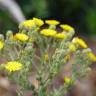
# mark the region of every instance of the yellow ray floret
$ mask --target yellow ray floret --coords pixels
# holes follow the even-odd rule
[[[64,77],[64,83],[66,84],[70,84],[71,83],[71,79],[68,77]]]
[[[60,27],[67,32],[74,31],[74,28],[72,26],[65,24],[61,24]]]
[[[76,37],[74,39],[73,37],[72,43],[77,44],[75,43],[79,44],[82,48],[88,48],[88,47],[84,40],[80,38]]]
[[[1,40],[0,42],[0,48],[1,50],[4,46],[4,44]]]
[[[33,20],[35,24],[39,27],[43,25],[44,24],[43,20],[39,19],[34,17]]]
[[[56,20],[46,20],[45,23],[51,25],[56,25],[60,24],[60,22]]]
[[[94,62],[96,62],[96,56],[92,53],[94,52],[89,52],[88,55],[90,59]]]
[[[6,64],[5,65],[5,69],[11,72],[14,71],[12,72],[16,71],[21,70],[23,66],[21,63],[15,61],[11,61]]]
[[[34,20],[27,20],[23,22],[19,25],[22,27],[22,26],[26,28],[30,29],[34,26],[35,26]]]
[[[64,39],[66,37],[64,33],[58,33],[53,37],[60,39]]]
[[[41,34],[47,36],[55,36],[56,33],[58,33],[54,30],[50,29],[44,29],[40,31]]]
[[[26,41],[30,38],[25,34],[21,33],[17,33],[15,36],[15,39],[22,41]]]

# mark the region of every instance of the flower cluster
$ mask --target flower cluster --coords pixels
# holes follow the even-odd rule
[[[11,72],[13,71],[17,71],[22,69],[22,64],[18,62],[14,61],[11,61],[6,64],[5,65],[5,69]]]
[[[43,20],[36,18],[32,18],[34,19],[24,21],[19,25],[19,29],[18,33],[13,34],[13,31],[8,31],[5,38],[1,33],[0,36],[0,58],[6,59],[4,60],[7,61],[0,64],[0,69],[6,70],[8,74],[8,77],[13,79],[14,81],[15,79],[18,84],[20,84],[21,89],[18,91],[18,96],[24,96],[24,92],[30,90],[32,91],[32,95],[35,96],[57,96],[56,93],[59,96],[66,96],[66,95],[70,88],[74,85],[75,81],[79,79],[79,78],[83,78],[88,72],[89,66],[93,63],[91,62],[96,62],[96,57],[92,51],[88,46],[84,40],[78,37],[71,38],[73,37],[75,33],[75,29],[71,26],[66,24],[60,24],[60,22],[56,20],[47,20],[43,21]],[[59,73],[62,68],[66,68],[67,64],[69,66],[71,72],[70,76],[65,75],[64,78],[62,86],[58,86],[58,88],[56,89],[53,84],[52,92],[49,88],[52,84],[54,80],[54,77]],[[31,75],[32,79],[33,80],[28,80],[30,74],[34,74],[35,75]],[[60,33],[57,29],[57,25],[58,25],[58,29],[61,29]]]

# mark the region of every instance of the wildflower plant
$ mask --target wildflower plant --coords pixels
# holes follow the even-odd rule
[[[74,85],[76,80],[82,78],[87,74],[89,66],[93,63],[91,62],[96,62],[96,57],[92,52],[92,51],[85,42],[85,41],[78,37],[73,37],[75,33],[75,32],[74,28],[66,24],[61,24],[59,28],[63,31],[59,32],[56,29],[57,25],[61,23],[60,22],[55,20],[46,20],[45,23],[44,22],[43,20],[36,18],[31,19],[33,20],[27,20],[23,22],[19,25],[19,29],[18,33],[14,34],[13,33],[12,31],[8,31],[5,38],[1,33],[0,36],[0,58],[6,59],[5,60],[5,62],[0,65],[0,69],[4,70],[8,73],[7,76],[9,80],[13,80],[17,81],[15,82],[21,87],[16,90],[18,94],[18,96],[24,96],[24,92],[29,90],[32,92],[32,96],[63,96],[67,94],[73,86]],[[70,61],[71,65],[71,75],[69,76],[65,76],[64,78],[64,82],[60,87],[56,88],[50,88],[52,84],[54,81],[55,76],[59,73],[62,68],[66,66]],[[45,28],[44,24],[49,24],[47,25],[49,26]],[[29,80],[30,75],[31,76],[31,80]]]

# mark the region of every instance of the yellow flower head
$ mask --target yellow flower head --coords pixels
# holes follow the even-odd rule
[[[38,26],[40,27],[41,26],[44,24],[43,20],[37,18],[33,18],[34,23]]]
[[[77,48],[76,47],[72,42],[69,46],[70,51],[75,52]]]
[[[15,36],[15,39],[22,41],[26,41],[30,38],[25,34],[21,33],[17,33]]]
[[[47,61],[48,61],[49,57],[48,54],[45,54],[44,56],[44,60]]]
[[[64,33],[57,33],[54,37],[56,38],[63,39],[66,37]]]
[[[78,44],[83,48],[88,48],[88,47],[84,40],[81,39],[77,37],[75,37],[74,39],[73,37],[72,43],[77,44]]]
[[[61,24],[60,27],[67,32],[74,31],[74,28],[69,25],[65,24]]]
[[[4,46],[4,44],[1,40],[0,43],[0,51]]]
[[[44,29],[40,31],[41,34],[47,36],[55,36],[56,33],[58,33],[54,30],[50,29]]]
[[[69,54],[67,54],[64,59],[64,63],[66,63],[69,59],[70,61],[71,55]]]
[[[17,71],[21,69],[22,69],[23,65],[20,63],[15,61],[11,61],[6,64],[5,65],[5,69],[11,72],[14,71],[12,72]]]
[[[46,20],[45,23],[51,25],[58,25],[60,22],[56,20]]]
[[[91,52],[88,52],[88,55],[90,59],[94,62],[96,62],[96,56],[92,53],[94,52],[89,51]]]
[[[64,83],[66,84],[70,84],[71,83],[71,79],[68,77],[64,77]]]
[[[34,20],[27,20],[23,22],[20,24],[20,27],[23,27],[29,29],[33,29],[31,28],[35,26]]]

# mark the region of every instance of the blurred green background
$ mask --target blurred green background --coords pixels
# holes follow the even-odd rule
[[[96,34],[96,0],[16,0],[17,4],[18,3],[22,10],[26,18],[27,19],[31,19],[32,17],[36,17],[44,19],[53,19],[60,20],[62,24],[63,22],[64,24],[66,23],[72,25],[74,27],[75,27],[77,34],[81,34],[86,35],[90,37],[95,36]],[[3,33],[10,29],[16,31],[16,30],[18,26],[19,25],[15,22],[14,21],[10,16],[10,14],[8,14],[8,12],[1,9],[0,10],[0,33]]]

